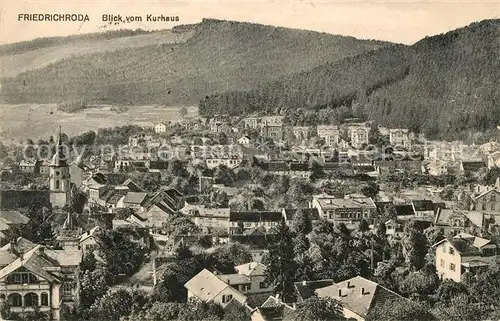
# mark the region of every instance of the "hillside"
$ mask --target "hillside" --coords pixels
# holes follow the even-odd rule
[[[150,32],[139,30],[122,30],[63,37],[38,38],[34,40],[4,45],[0,46],[0,77],[13,77],[23,72],[47,66],[59,60],[73,57],[81,55],[125,49],[148,46],[159,44],[172,44],[185,42],[193,34],[192,30],[187,29],[179,30],[175,29]]]
[[[350,107],[354,100],[359,104],[365,117],[386,126],[393,127],[401,126],[423,132],[432,137],[455,138],[465,131],[482,131],[495,128],[500,122],[500,52],[499,48],[500,30],[500,20],[487,20],[444,34],[426,38],[411,46],[395,45],[320,66],[312,70],[293,75],[248,91],[236,91],[212,95],[200,103],[200,113],[206,115],[226,111],[236,115],[245,112],[285,109],[317,109],[336,108],[343,105]],[[322,119],[309,116],[309,123],[322,123]]]
[[[337,36],[309,31],[281,28],[248,23],[204,19],[195,29],[193,36],[183,43],[175,44],[162,44],[100,52],[61,59],[40,69],[27,71],[12,77],[2,80],[1,101],[9,103],[24,103],[35,102],[40,103],[79,99],[95,100],[106,103],[135,105],[144,104],[188,104],[197,103],[206,96],[213,93],[232,90],[249,89],[284,75],[292,74],[387,45],[385,42],[361,40],[350,37]]]

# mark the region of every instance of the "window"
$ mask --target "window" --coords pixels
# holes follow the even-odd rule
[[[15,307],[21,307],[22,305],[22,298],[20,294],[15,293],[8,295],[8,301],[10,306]]]
[[[58,171],[56,171],[56,176],[59,176],[60,174],[60,172]]]
[[[495,210],[495,203],[492,203],[491,206],[491,210]]]
[[[450,247],[449,248],[449,253],[450,255],[454,255],[455,251],[454,248]]]
[[[38,295],[34,293],[27,293],[24,297],[24,305],[28,307],[31,307],[38,306]]]
[[[38,283],[38,279],[37,278],[34,274],[27,272],[13,272],[7,279],[7,284],[29,284]]]
[[[230,293],[229,295],[223,295],[222,298],[222,303],[226,303],[230,302],[233,297]]]
[[[445,266],[445,263],[443,259],[441,259],[440,262],[440,266],[443,267]]]
[[[259,288],[262,289],[266,288],[267,287],[265,283],[266,282],[260,282],[259,284]]]
[[[62,286],[62,294],[65,296],[72,295],[73,293],[73,284],[71,283],[64,283]]]
[[[59,189],[60,188],[60,184],[59,180],[56,180],[55,185],[55,189]]]
[[[451,271],[455,271],[455,264],[451,263],[450,264],[449,268]]]
[[[252,283],[246,285],[246,291],[250,291],[251,289],[251,284]]]

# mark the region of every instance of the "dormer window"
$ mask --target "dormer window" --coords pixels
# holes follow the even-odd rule
[[[449,248],[449,253],[450,255],[454,255],[455,253],[455,252],[454,248],[450,247]]]

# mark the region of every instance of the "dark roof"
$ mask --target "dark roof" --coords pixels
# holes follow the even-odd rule
[[[435,213],[437,213],[439,210],[446,209],[446,204],[444,202],[440,202],[438,203],[433,203],[433,208]]]
[[[327,279],[323,280],[307,281],[300,282],[296,282],[294,283],[295,289],[297,294],[298,302],[301,302],[315,295],[315,290],[319,288],[323,288],[334,284],[334,281],[331,279]]]
[[[92,178],[93,180],[98,183],[103,185],[107,184],[107,180],[105,175],[102,173],[97,173],[92,176]]]
[[[385,211],[386,206],[393,204],[392,202],[374,202],[376,206],[377,210],[377,211],[381,212]]]
[[[455,237],[453,238],[449,238],[447,239],[450,243],[457,251],[463,255],[480,255],[480,251],[475,247],[473,245],[469,240],[461,238],[457,238]]]
[[[412,205],[394,205],[395,211],[396,209],[397,216],[402,216],[415,215],[414,209],[413,209]]]
[[[430,200],[413,200],[412,202],[415,209],[415,211],[434,211],[434,203]]]
[[[310,169],[309,163],[297,163],[294,162],[290,163],[290,170],[293,171],[309,171]]]
[[[320,218],[319,213],[317,208],[304,208],[306,209],[301,209],[301,211],[310,216],[312,220],[319,220]],[[294,217],[298,209],[284,209],[287,220],[289,221],[293,220]]]
[[[280,171],[289,171],[289,165],[285,162],[266,162],[264,163],[260,163],[259,166],[260,167],[264,170],[267,171],[275,172]]]
[[[481,161],[462,161],[462,164],[464,171],[470,172],[474,172],[486,167],[486,166],[485,162]]]
[[[230,221],[233,222],[243,221],[244,222],[261,222],[266,221],[277,222],[281,221],[282,217],[282,213],[278,211],[271,211],[249,212],[242,212],[230,211]]]

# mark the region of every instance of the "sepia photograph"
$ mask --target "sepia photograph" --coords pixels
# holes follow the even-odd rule
[[[9,321],[500,321],[500,2],[496,0],[387,0],[77,0],[0,0],[0,320]]]

